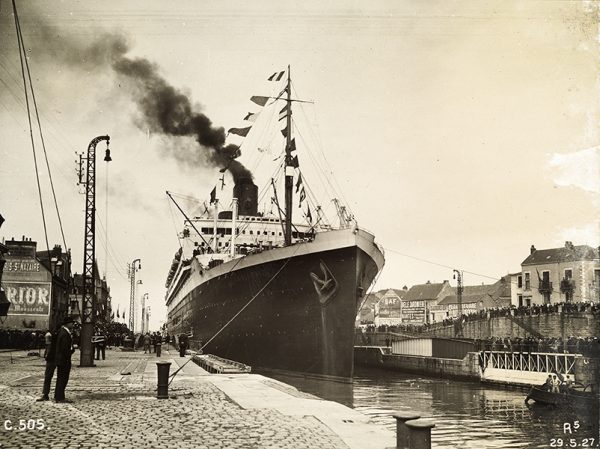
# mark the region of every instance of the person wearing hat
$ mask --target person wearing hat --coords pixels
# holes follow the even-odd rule
[[[73,402],[65,398],[65,391],[69,378],[71,367],[71,355],[74,353],[72,332],[74,324],[73,318],[67,317],[63,322],[63,324],[58,333],[57,337],[55,355],[55,363],[57,370],[57,377],[54,397],[56,402]]]
[[[56,367],[55,360],[57,332],[50,332],[50,329],[45,336],[46,344],[46,349],[44,355],[46,363],[42,396],[35,401],[48,401],[52,379],[55,373]]]

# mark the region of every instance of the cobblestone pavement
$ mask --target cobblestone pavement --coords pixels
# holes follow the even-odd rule
[[[74,402],[70,404],[34,401],[40,396],[43,382],[44,360],[36,356],[28,356],[23,352],[13,352],[13,364],[8,353],[0,353],[0,448],[42,449],[77,448],[127,449],[148,448],[348,448],[343,440],[328,427],[313,416],[287,416],[271,408],[244,409],[232,400],[204,376],[177,376],[170,388],[170,399],[156,400],[156,376],[154,364],[158,359],[145,354],[108,350],[106,361],[97,361],[94,368],[78,368],[79,353],[74,353],[72,370],[66,393]],[[166,353],[162,360],[176,355]]]

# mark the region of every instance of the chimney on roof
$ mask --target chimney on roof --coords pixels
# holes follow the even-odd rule
[[[536,250],[535,246],[533,245],[531,245],[530,250],[530,254],[533,254]]]

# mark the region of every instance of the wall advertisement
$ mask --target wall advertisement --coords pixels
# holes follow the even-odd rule
[[[2,283],[7,299],[12,302],[7,315],[35,315],[48,316],[50,311],[51,293],[51,282],[9,282]]]

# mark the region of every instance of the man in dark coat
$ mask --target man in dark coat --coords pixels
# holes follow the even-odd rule
[[[57,337],[57,332],[51,333],[49,330],[46,336],[46,350],[44,356],[46,363],[44,378],[44,382],[42,396],[36,400],[39,402],[49,400],[49,395],[51,386],[51,382],[55,372],[56,367],[55,360],[55,353]]]
[[[72,402],[65,398],[65,391],[69,378],[71,367],[71,355],[74,353],[72,332],[74,323],[72,318],[66,318],[63,323],[63,325],[58,332],[56,343],[55,359],[55,363],[57,370],[57,377],[55,391],[55,402]]]
[[[179,349],[180,357],[184,357],[187,349],[188,347],[188,338],[187,334],[183,333],[179,336]]]

